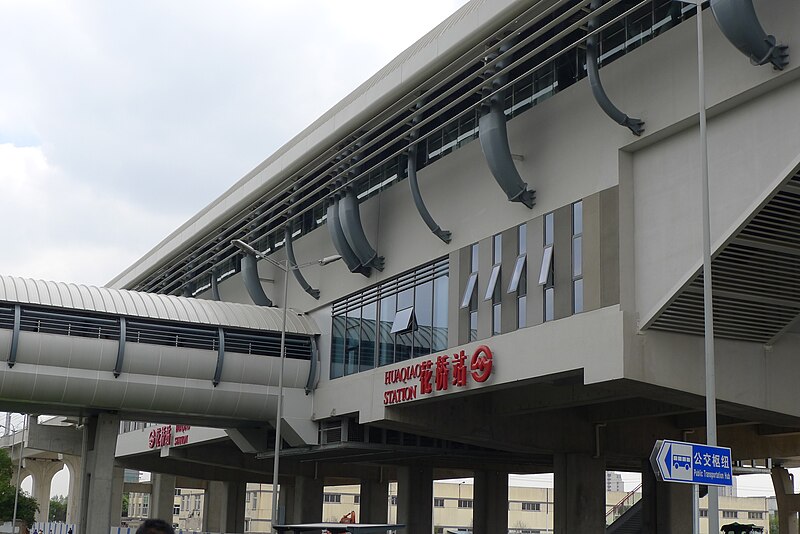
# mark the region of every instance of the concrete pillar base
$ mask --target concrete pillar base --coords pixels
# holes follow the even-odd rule
[[[776,466],[772,468],[771,475],[775,492],[778,511],[779,529],[780,533],[794,534],[798,534],[800,530],[798,526],[798,512],[800,512],[800,494],[794,494],[794,488],[789,473],[785,468]]]
[[[406,524],[405,534],[431,534],[433,525],[433,475],[432,468],[427,466],[398,467],[397,523]]]
[[[360,514],[358,521],[362,523],[373,523],[375,524],[388,522],[388,495],[389,485],[388,481],[372,480],[365,479],[361,481],[360,490]]]
[[[175,484],[176,476],[170,475],[152,473],[152,492],[150,505],[151,511],[149,517],[163,519],[169,523],[172,523],[173,510],[175,490]]]
[[[692,485],[661,482],[657,481],[649,461],[644,461],[642,465],[642,534],[681,534],[692,531],[693,498]]]
[[[85,429],[88,448],[85,460],[85,478],[82,482],[83,494],[81,509],[81,521],[79,532],[92,534],[96,533],[107,532],[111,523],[113,477],[117,438],[119,430],[119,415],[103,413],[88,419]]]
[[[605,461],[601,458],[594,458],[588,453],[559,453],[554,456],[554,534],[605,534]]]
[[[235,533],[244,531],[246,483],[241,482],[227,482],[213,481],[209,483],[204,502],[203,516],[204,520],[204,531],[223,533],[229,532]],[[174,479],[172,483],[174,489]]]
[[[29,458],[24,460],[25,467],[31,475],[33,479],[33,496],[39,504],[39,510],[34,517],[37,522],[47,522],[49,517],[50,495],[51,485],[53,477],[63,468],[64,463],[58,460],[36,459]]]
[[[507,532],[508,528],[508,473],[496,471],[475,471],[474,478],[473,528],[474,534],[489,534],[497,532]]]
[[[297,476],[293,482],[280,489],[281,501],[286,504],[280,507],[285,511],[285,523],[310,523],[322,521],[322,515],[324,487],[322,481],[311,477]]]

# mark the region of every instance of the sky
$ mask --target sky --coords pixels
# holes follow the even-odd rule
[[[0,0],[0,214],[5,226],[0,254],[0,274],[100,285],[112,279],[412,43],[464,4],[465,0],[407,0],[400,2],[365,0],[269,0],[96,2],[17,0]],[[768,477],[748,477],[740,482],[740,494],[761,495],[772,492]],[[54,478],[52,494],[67,494],[68,476],[65,469]],[[528,478],[526,483],[552,486],[552,477]],[[626,474],[626,486],[635,487],[637,475]]]

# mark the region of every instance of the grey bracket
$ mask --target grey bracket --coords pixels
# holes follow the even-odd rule
[[[488,106],[484,106],[479,122],[479,138],[482,150],[490,170],[495,179],[506,194],[509,201],[520,202],[531,209],[535,202],[535,191],[527,189],[527,183],[523,181],[513,161],[509,144],[503,105],[505,91],[500,91],[491,98]],[[512,58],[504,58],[494,64],[492,69],[487,70],[486,75],[490,76],[503,68],[510,62]],[[492,82],[492,87],[483,89],[484,91],[493,92],[506,84],[508,76],[500,76]],[[500,48],[500,53],[505,52],[512,45],[508,44]]]
[[[758,18],[751,0],[710,0],[710,6],[718,26],[727,39],[739,50],[748,57],[753,65],[763,65],[771,62],[775,69],[782,70],[789,62],[788,46],[779,44],[774,36],[766,34]]]
[[[114,371],[114,377],[118,378],[122,371],[125,351],[126,333],[126,321],[125,317],[119,317],[119,330],[118,351]]]
[[[252,254],[246,254],[242,257],[241,266],[242,277],[247,291],[254,304],[261,306],[265,306],[269,307],[273,306],[273,302],[268,298],[261,284],[259,277],[256,257]]]
[[[451,232],[443,229],[437,224],[431,215],[425,204],[420,191],[417,174],[417,145],[413,142],[417,137],[417,132],[414,132],[411,137],[411,145],[409,146],[407,168],[408,180],[414,203],[420,216],[431,231],[435,235],[445,243],[449,243],[451,239]],[[416,116],[411,123],[416,123],[420,120]]]
[[[372,267],[381,272],[384,267],[384,258],[377,253],[372,247],[369,242],[364,231],[360,217],[359,204],[354,190],[350,187],[345,194],[339,201],[339,220],[346,240],[352,250],[358,259],[362,267]]]
[[[305,390],[306,395],[308,395],[316,388],[316,378],[318,366],[318,358],[319,356],[317,344],[317,338],[313,338],[311,341],[311,356],[310,367]]]
[[[19,304],[14,305],[14,323],[12,333],[12,337],[9,355],[7,362],[9,368],[12,368],[16,362],[21,326],[21,308]]]
[[[220,301],[221,299],[219,291],[218,280],[217,281],[218,276],[218,272],[216,270],[212,270],[210,277],[210,286],[212,298],[215,301]]]
[[[309,295],[318,300],[320,297],[320,291],[311,286],[297,267],[297,263],[293,249],[291,225],[287,224],[285,230],[285,244],[286,254],[292,269],[293,274],[298,283]]]
[[[221,326],[218,329],[218,355],[215,370],[214,376],[212,382],[215,388],[220,382],[221,380],[221,374],[224,360],[225,348],[225,339],[224,330]]]
[[[633,134],[639,136],[644,132],[644,121],[637,118],[632,118],[628,116],[620,110],[611,102],[604,89],[599,74],[599,70],[598,63],[599,59],[598,40],[598,35],[594,35],[586,39],[586,64],[589,81],[593,96],[600,107],[612,120],[621,125],[628,127]],[[590,32],[596,29],[599,25],[598,17],[593,17],[588,22],[588,29]],[[603,0],[592,0],[590,7],[594,11],[601,6]]]
[[[358,258],[346,240],[339,218],[339,201],[337,198],[327,209],[327,224],[331,238],[332,243],[350,271],[354,273],[357,272],[367,277],[370,277],[370,269],[362,266]]]

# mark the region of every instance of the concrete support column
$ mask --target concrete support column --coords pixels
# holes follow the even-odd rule
[[[122,504],[124,485],[124,468],[120,467],[114,467],[112,479],[111,510],[110,521],[111,519],[111,526],[120,526],[122,514]]]
[[[432,533],[433,513],[433,479],[432,468],[427,466],[398,467],[397,474],[398,478],[397,515],[397,522],[406,525],[405,534],[428,534]]]
[[[360,514],[358,521],[362,523],[373,523],[375,524],[388,522],[388,495],[389,485],[388,481],[384,481],[371,479],[365,479],[361,481],[360,490]]]
[[[280,492],[281,501],[285,516],[283,520],[287,523],[310,523],[322,521],[322,514],[324,486],[322,480],[310,477],[296,476],[293,483],[282,485]]]
[[[85,477],[82,483],[82,496],[80,533],[92,534],[107,532],[111,525],[112,493],[116,443],[119,430],[119,415],[103,413],[88,419],[85,429],[86,433]]]
[[[62,457],[64,463],[67,467],[69,472],[69,492],[67,500],[67,507],[66,522],[69,524],[79,523],[81,486],[81,475],[82,465],[80,456],[68,455],[64,454]]]
[[[644,461],[642,465],[642,534],[680,534],[692,531],[692,521],[693,505],[692,486],[687,484],[667,483],[657,481],[649,461]]]
[[[160,474],[153,473],[151,481],[152,483],[152,489],[150,507],[150,517],[162,519],[171,524],[172,523],[176,476],[172,475]]]
[[[588,453],[559,453],[554,456],[554,534],[605,534],[605,463],[603,458],[594,458]]]
[[[779,529],[780,533],[794,534],[798,534],[799,530],[798,523],[798,511],[800,511],[800,494],[794,494],[793,484],[789,472],[785,468],[776,466],[772,468],[771,475],[775,492],[778,511]]]
[[[25,466],[33,478],[32,488],[34,497],[39,505],[39,510],[34,517],[37,522],[47,522],[49,517],[50,495],[52,479],[64,466],[63,462],[57,460],[43,459],[33,459],[29,458],[24,460]]]
[[[473,524],[473,533],[482,534],[504,533],[508,531],[508,473],[497,471],[475,471],[474,477]]]
[[[208,532],[227,533],[244,532],[246,482],[229,482],[211,481],[205,494],[203,515],[204,523],[203,530]],[[172,517],[170,508],[170,518]]]

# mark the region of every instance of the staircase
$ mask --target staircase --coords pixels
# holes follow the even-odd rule
[[[618,503],[609,510],[606,515],[606,534],[641,534],[642,530],[642,517],[641,484],[630,492]]]

